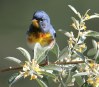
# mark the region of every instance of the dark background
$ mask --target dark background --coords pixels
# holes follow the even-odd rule
[[[71,17],[76,15],[69,9],[68,5],[71,5],[75,7],[79,12],[83,14],[87,9],[91,9],[90,13],[99,13],[99,0],[0,0],[0,69],[6,68],[10,66],[15,66],[15,64],[4,59],[5,57],[9,56],[13,56],[18,58],[22,60],[24,60],[24,57],[15,49],[20,46],[25,48],[26,49],[32,54],[31,50],[27,47],[26,40],[26,32],[31,22],[31,20],[33,13],[37,10],[42,10],[46,11],[49,15],[51,19],[51,23],[52,23],[57,32],[57,42],[59,45],[61,50],[63,48],[67,45],[67,38],[61,33],[56,30],[61,29],[63,29],[67,31],[72,31],[72,29],[70,26],[72,22]],[[15,71],[12,71],[8,72],[0,73],[0,87],[8,87],[8,79]],[[13,87],[39,87],[39,86],[34,84],[34,81],[30,81],[29,78],[28,79],[24,79],[17,82]],[[90,20],[87,24],[88,29],[99,31],[99,19],[93,19],[95,20]],[[54,87],[54,83],[53,85],[50,87]],[[52,84],[51,81],[50,84]]]

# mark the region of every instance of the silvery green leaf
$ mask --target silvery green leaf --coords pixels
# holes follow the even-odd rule
[[[84,82],[82,77],[80,76],[75,76],[75,80],[78,85],[77,87],[81,87],[82,86]]]
[[[99,56],[99,49],[98,49],[94,57],[95,61]]]
[[[38,79],[35,80],[39,83],[40,87],[48,87],[42,80]]]
[[[92,56],[96,54],[97,50],[95,48],[91,48],[87,53],[88,56]]]
[[[68,5],[74,12],[76,15],[78,13],[74,7],[70,5]]]
[[[56,42],[52,50],[51,48],[51,51],[55,54],[56,54],[57,57],[59,57],[59,53],[60,53],[59,47],[57,43]]]
[[[42,69],[47,70],[53,70],[58,71],[62,71],[62,70],[61,66],[50,64],[51,65],[47,65],[43,67],[42,68]]]
[[[58,60],[61,60],[69,56],[69,49],[70,48],[66,47],[61,51],[60,50],[60,54]]]
[[[79,21],[77,20],[73,17],[72,18],[73,22],[75,23],[76,29],[79,29]]]
[[[59,80],[61,84],[62,87],[67,87],[67,83],[66,85],[63,80],[62,75],[63,74],[59,73]]]
[[[84,15],[82,20],[84,21],[84,18],[87,17],[85,16],[89,14],[87,13],[91,10],[89,8]],[[86,20],[86,19],[85,18],[85,20]],[[88,20],[88,19],[87,18],[87,20]]]
[[[43,47],[38,43],[36,43],[34,47],[34,59],[39,63],[43,60],[44,60],[47,55],[48,52],[50,48],[49,46],[45,47]]]
[[[86,16],[90,10],[91,9],[88,9],[85,14],[84,16]]]
[[[82,53],[84,53],[87,49],[87,45],[84,49],[83,47]]]
[[[40,55],[38,58],[37,63],[38,63],[42,62],[46,57],[47,59],[48,52],[50,51],[46,51],[45,54]]]
[[[99,15],[91,15],[89,19],[98,18],[99,18]]]
[[[80,44],[84,42],[86,38],[84,35],[80,37],[78,42],[76,43],[79,44]]]
[[[28,61],[31,61],[31,57],[28,51],[25,49],[21,47],[16,48],[20,51],[21,51],[21,52],[25,57]]]
[[[81,73],[77,73],[73,75],[73,77],[78,76],[82,76],[89,75],[89,73],[85,72],[79,72]]]
[[[97,42],[94,40],[92,40],[92,43],[95,49],[97,50]]]
[[[58,87],[62,87],[62,86],[61,82],[58,86]]]
[[[78,12],[77,14],[79,18],[81,18],[81,14]]]
[[[98,13],[94,13],[94,14],[99,16],[99,14]]]
[[[75,41],[74,35],[73,32],[65,32],[64,35],[65,35],[70,38],[71,38]]]
[[[9,79],[9,87],[10,87],[16,82],[24,75],[16,73],[12,75]]]
[[[40,71],[41,74],[51,77],[51,78],[55,78],[56,76],[52,73],[50,73],[46,71]]]
[[[67,84],[71,83],[72,79],[72,74],[70,70],[69,71],[68,76],[66,80],[66,84]]]
[[[78,57],[78,55],[74,53],[71,55],[71,59],[72,58],[74,59]]]
[[[94,31],[90,30],[89,29],[86,33],[86,36],[89,36],[94,37],[99,39],[99,32]]]
[[[77,51],[74,51],[74,53],[78,55],[78,56],[84,60],[85,60],[85,56],[81,53]]]
[[[63,33],[68,37],[70,37],[68,38],[72,37],[71,33],[67,32]]]
[[[79,18],[81,18],[81,16],[79,12],[77,12],[77,11],[73,6],[69,5],[68,5],[74,13],[78,15]]]
[[[42,77],[44,78],[41,78],[42,81],[49,87],[50,87],[49,80],[50,79],[46,76]]]
[[[5,59],[9,60],[21,65],[22,62],[20,62],[22,61],[14,57],[6,57]]]

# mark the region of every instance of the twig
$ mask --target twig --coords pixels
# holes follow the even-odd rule
[[[85,63],[84,61],[75,61],[71,62],[52,62],[49,64],[57,64],[61,65],[74,64]],[[23,68],[20,66],[18,67],[11,67],[0,70],[0,72],[12,71],[13,70],[19,70]],[[40,66],[43,66],[47,64],[45,64],[40,64]]]
[[[86,63],[83,61],[74,61],[72,62],[60,62],[50,63],[53,64],[58,64],[62,65],[73,64]]]
[[[23,68],[21,67],[11,67],[4,69],[0,70],[0,72],[12,71],[13,70],[19,70]]]

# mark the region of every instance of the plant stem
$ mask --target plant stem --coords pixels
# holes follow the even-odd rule
[[[51,62],[48,64],[57,64],[62,65],[73,64],[86,63],[83,61],[75,61],[71,62]],[[23,68],[20,66],[18,67],[11,67],[3,69],[0,70],[0,72],[4,72],[8,71],[19,70]],[[40,64],[40,66],[43,66],[47,64],[45,64]]]
[[[0,72],[12,71],[13,70],[18,70],[22,69],[21,65],[20,67],[11,67],[0,70]]]

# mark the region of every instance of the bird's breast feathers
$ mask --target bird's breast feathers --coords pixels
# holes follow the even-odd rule
[[[42,47],[43,46],[46,46],[50,44],[53,40],[53,38],[50,33],[45,33],[39,32],[37,33],[32,33],[28,35],[27,39],[29,44],[31,44],[40,43]]]

